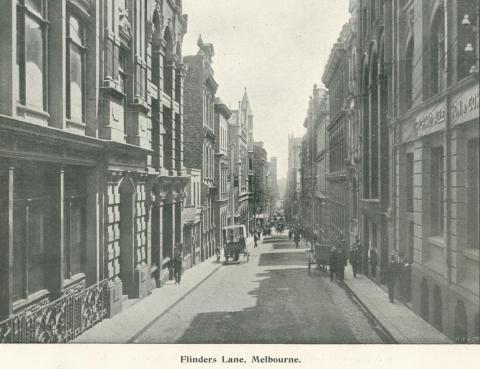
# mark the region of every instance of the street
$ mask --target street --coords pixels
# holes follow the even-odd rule
[[[288,240],[284,232],[284,236],[275,236],[271,239],[262,240],[257,248],[252,248],[248,263],[242,256],[238,264],[223,265],[206,280],[163,314],[158,317],[136,334],[132,342],[139,343],[321,343],[383,343],[382,339],[376,332],[374,324],[368,316],[338,282],[331,282],[327,273],[313,268],[309,277],[304,248],[296,249],[294,243]]]

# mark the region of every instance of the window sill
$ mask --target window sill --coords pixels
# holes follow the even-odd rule
[[[429,237],[428,240],[429,244],[442,248],[446,248],[444,238],[440,236],[435,236],[433,237]]]
[[[17,115],[24,116],[26,119],[25,114],[18,114],[18,112],[25,113],[47,120],[51,118],[49,113],[30,106],[23,105],[19,103],[17,103]]]
[[[67,124],[70,125],[82,128],[86,128],[86,123],[81,122],[68,119],[67,120]]]
[[[480,250],[478,249],[465,249],[463,252],[464,257],[475,261],[478,262],[480,261]]]
[[[86,275],[83,273],[78,273],[68,278],[70,279],[64,279],[63,286],[64,290],[66,290],[68,289],[82,280],[86,278]]]
[[[13,309],[14,313],[18,312],[19,310],[23,310],[24,308],[37,302],[41,300],[50,294],[49,290],[44,289],[39,291],[38,291],[28,296],[27,298],[19,300],[13,303]]]

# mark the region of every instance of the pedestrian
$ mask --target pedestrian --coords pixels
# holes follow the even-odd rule
[[[337,259],[337,252],[335,246],[332,246],[330,250],[329,259],[329,263],[330,279],[333,283],[334,276],[335,274],[335,281],[337,277],[336,273]]]
[[[178,243],[175,248],[174,256],[173,261],[173,270],[175,282],[175,284],[180,284],[181,280],[182,269],[183,253],[183,245],[182,243]]]
[[[258,245],[257,243],[259,238],[258,235],[258,234],[256,231],[254,234],[254,247],[255,249]]]
[[[375,248],[370,248],[370,261],[371,271],[373,278],[376,278],[376,269],[378,261],[377,253]]]
[[[356,278],[358,267],[360,260],[360,251],[358,246],[357,245],[359,242],[358,238],[356,242],[356,243],[353,244],[351,249],[350,254],[349,260],[352,267],[354,278]]]
[[[343,281],[344,277],[344,273],[345,267],[347,263],[347,259],[346,252],[344,247],[341,246],[337,248],[337,265],[336,270],[338,277],[339,281]]]
[[[386,275],[388,290],[389,299],[391,303],[394,303],[395,287],[399,272],[399,263],[395,254],[391,254],[391,258],[387,268]]]
[[[301,234],[297,231],[296,231],[293,236],[296,247],[297,248],[299,247],[300,235]]]

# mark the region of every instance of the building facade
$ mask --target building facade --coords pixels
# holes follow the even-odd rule
[[[300,197],[301,179],[300,175],[301,163],[301,151],[302,137],[294,137],[293,135],[288,138],[288,161],[287,184],[285,200],[286,202],[285,206],[286,218],[289,224],[298,225],[299,220],[300,202]]]
[[[234,148],[235,173],[234,176],[235,198],[235,221],[245,225],[248,234],[250,233],[254,219],[253,217],[251,184],[252,180],[251,176],[254,172],[250,171],[251,161],[249,161],[249,140],[253,140],[253,116],[246,89],[245,91],[242,100],[239,104],[238,110],[232,110],[232,115],[229,120],[230,134],[231,144]]]
[[[328,158],[326,154],[328,149],[328,140],[326,135],[328,124],[329,111],[327,90],[314,85],[310,99],[306,117],[304,121],[304,126],[306,130],[302,140],[301,163],[301,197],[303,226],[311,237],[315,234],[322,235],[322,243],[324,239],[329,222],[327,202],[327,178]]]
[[[270,215],[270,211],[269,170],[269,164],[267,160],[267,151],[265,150],[263,142],[254,142],[253,147],[253,153],[254,151],[252,167],[253,165],[253,205],[254,217],[256,220],[255,228],[260,228],[268,219]]]
[[[390,128],[390,136],[393,141],[391,187],[391,198],[393,230],[393,246],[413,264],[409,282],[401,296],[412,304],[414,311],[437,328],[461,343],[480,335],[479,312],[480,308],[479,265],[479,158],[479,138],[478,17],[478,1],[458,1],[409,2],[387,3],[383,10],[388,17],[398,20],[398,26],[392,25],[394,32],[386,37],[395,47],[389,49],[398,67],[392,71],[392,91],[395,108]]]
[[[185,56],[184,60],[188,70],[185,81],[185,123],[186,131],[185,135],[186,149],[185,164],[189,167],[202,170],[202,178],[201,200],[202,208],[202,227],[201,260],[208,258],[214,254],[215,244],[215,225],[214,214],[215,194],[218,189],[215,180],[215,143],[217,138],[215,131],[215,95],[219,84],[215,80],[212,65],[212,59],[214,55],[214,48],[212,44],[203,42],[200,36],[197,44],[199,48],[197,55]]]
[[[322,78],[322,81],[328,90],[329,96],[329,122],[327,128],[328,144],[327,189],[328,197],[327,210],[328,214],[327,237],[331,242],[338,242],[342,243],[341,247],[348,247],[350,230],[349,212],[350,194],[348,176],[347,140],[348,118],[347,114],[348,104],[347,98],[348,92],[348,79],[349,69],[347,53],[347,41],[351,34],[350,23],[343,25],[342,31],[336,43],[334,44]]]
[[[182,60],[182,38],[186,31],[187,17],[182,14],[181,1],[79,1],[49,2],[42,0],[3,1],[0,30],[8,38],[0,45],[0,173],[1,189],[0,228],[1,240],[0,313],[2,341],[20,339],[8,335],[6,327],[27,311],[36,310],[35,315],[27,315],[34,325],[49,319],[63,325],[62,314],[76,314],[87,308],[93,312],[84,326],[49,332],[52,340],[65,341],[107,316],[119,313],[128,299],[142,298],[170,276],[170,262],[175,246],[183,241],[182,209],[188,179],[183,168],[183,82],[185,69]],[[34,333],[29,332],[21,339],[34,342],[52,326],[46,323]],[[70,312],[68,304],[62,305],[71,295],[82,302],[81,309]]]
[[[217,139],[215,143],[215,182],[217,185],[217,190],[214,207],[215,225],[215,241],[218,248],[224,244],[222,228],[230,224],[231,213],[230,176],[229,146],[228,125],[228,121],[231,117],[231,113],[227,106],[217,97],[215,100],[215,130]]]

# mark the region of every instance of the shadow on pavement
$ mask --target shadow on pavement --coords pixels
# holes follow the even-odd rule
[[[288,243],[276,243],[273,245],[273,249],[295,249],[295,244],[292,242]]]
[[[307,265],[304,251],[300,251],[296,252],[287,252],[281,253],[283,252],[273,253],[264,253],[260,255],[259,266],[277,266],[286,265]]]
[[[196,315],[177,343],[253,343],[300,344],[323,343],[358,343],[329,294],[319,286],[319,279],[308,277],[305,269],[300,268],[268,270],[257,274],[258,282],[258,288],[251,290],[248,295],[256,297],[256,305],[239,311],[220,311],[201,313]],[[266,254],[267,261],[276,265],[282,262],[278,254]]]

